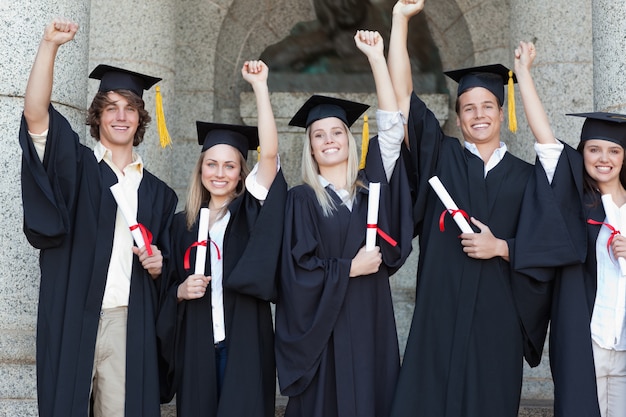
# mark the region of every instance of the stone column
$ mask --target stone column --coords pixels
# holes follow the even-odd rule
[[[624,87],[624,76],[626,69],[626,3],[607,0],[593,0],[592,6],[594,83],[594,109],[600,111],[626,113],[626,87]]]
[[[555,136],[574,146],[578,144],[582,122],[579,118],[565,116],[566,113],[593,111],[593,63],[591,33],[591,5],[588,1],[582,0],[544,2],[539,0],[512,0],[511,5],[511,65],[513,61],[513,50],[518,44],[520,40],[533,41],[537,49],[537,56],[532,72],[538,92],[548,115]],[[527,125],[519,94],[516,101],[519,130],[517,135],[518,143],[515,148],[520,147],[524,150],[520,155],[533,162],[535,155],[531,145],[534,139]]]
[[[147,0],[139,1],[110,0],[106,1],[93,1],[91,9],[91,28],[89,50],[89,70],[100,64],[108,64],[164,79],[157,84],[161,89],[168,128],[174,140],[175,120],[172,116],[174,108],[174,78],[176,62],[175,55],[175,37],[176,7],[180,7],[179,1],[171,0]],[[171,148],[160,149],[156,126],[155,99],[155,87],[143,95],[146,106],[152,117],[152,121],[148,127],[143,143],[137,149],[142,157],[147,169],[169,184],[171,168],[169,164],[173,154]],[[90,91],[92,95],[96,93],[97,83],[90,83]]]
[[[513,65],[513,51],[521,40],[535,42],[537,54],[532,72],[537,89],[549,118],[555,136],[575,146],[579,140],[582,121],[578,118],[565,116],[566,113],[589,111],[593,110],[593,71],[591,45],[591,5],[586,0],[557,0],[549,2],[538,0],[511,0],[510,64]],[[543,358],[540,367],[531,369],[527,366],[525,370],[522,398],[549,401],[553,396],[551,377],[547,352],[549,346],[546,341]],[[512,153],[531,162],[535,161],[535,153],[532,146],[534,139],[527,124],[519,94],[517,94],[517,105],[518,131],[515,140],[509,147]]]
[[[53,104],[69,119],[75,130],[81,134],[85,131],[84,120],[89,33],[89,0],[34,0],[20,1],[0,0],[0,124],[0,199],[2,206],[0,213],[0,324],[0,415],[29,417],[38,415],[36,403],[35,350],[35,333],[39,283],[38,251],[32,248],[27,242],[22,231],[22,212],[20,182],[20,168],[21,152],[18,142],[18,133],[26,83],[45,25],[56,16],[64,16],[78,22],[81,28],[74,41],[61,47],[56,60],[54,87],[52,97]]]

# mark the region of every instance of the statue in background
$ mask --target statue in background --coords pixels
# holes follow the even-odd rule
[[[354,45],[353,38],[357,29],[377,30],[384,38],[387,45],[391,24],[389,17],[395,0],[385,0],[376,3],[370,0],[312,0],[317,20],[297,23],[292,30],[289,36],[277,43],[269,46],[260,57],[273,71],[272,89],[279,90],[306,89],[307,82],[321,84],[311,86],[313,90],[332,91],[336,89],[359,92],[374,90],[368,60]],[[408,43],[415,81],[416,90],[421,93],[447,93],[441,62],[437,48],[430,34],[425,17],[420,14],[412,22]],[[304,74],[318,76],[308,78]],[[298,85],[290,86],[290,81]]]

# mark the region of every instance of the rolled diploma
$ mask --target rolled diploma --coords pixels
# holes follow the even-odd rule
[[[196,249],[195,274],[200,274],[204,275],[205,271],[206,258],[208,245],[209,219],[209,215],[210,213],[208,208],[201,208],[199,221],[197,242],[207,241],[206,246],[198,245]]]
[[[117,183],[110,187],[110,189],[117,204],[129,227],[129,228],[137,224],[136,216],[126,199],[120,184]],[[145,243],[140,228],[135,228],[131,233],[136,244],[140,248],[144,247]]]
[[[437,176],[433,176],[433,177],[429,179],[429,183],[438,196],[442,203],[443,203],[447,210],[455,211],[453,218],[456,223],[459,227],[463,233],[475,233],[474,231],[461,213],[457,211],[458,207],[453,200]]]
[[[367,219],[366,240],[366,251],[370,251],[374,249],[376,242],[377,228],[370,228],[369,225],[377,225],[379,208],[380,190],[380,183],[370,183],[369,186]]]
[[[601,197],[607,218],[608,223],[616,229],[621,231],[621,222],[619,218],[615,218],[614,210],[606,208],[611,206],[609,205],[614,205],[612,198],[610,194],[605,194]],[[619,257],[618,259],[621,275],[624,276],[626,275],[626,261],[623,257]]]

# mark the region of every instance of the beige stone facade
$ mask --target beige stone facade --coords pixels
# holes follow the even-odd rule
[[[149,169],[174,187],[182,201],[197,151],[195,120],[254,124],[254,102],[239,72],[244,59],[255,59],[269,46],[285,38],[296,23],[316,19],[310,0],[45,0],[0,0],[0,199],[4,208],[0,214],[0,405],[0,416],[36,416],[34,347],[39,276],[36,250],[29,246],[23,235],[19,178],[20,156],[17,135],[27,77],[45,24],[56,16],[67,16],[82,25],[74,41],[63,47],[57,58],[53,99],[55,106],[69,118],[75,129],[85,137],[84,114],[97,85],[86,78],[89,71],[101,62],[163,77],[161,85],[169,130],[174,142],[173,147],[161,150],[153,127],[139,150]],[[513,50],[519,40],[534,40],[539,51],[533,75],[557,137],[575,145],[582,121],[564,117],[564,113],[600,110],[626,112],[626,89],[622,83],[625,66],[626,3],[607,0],[588,1],[582,0],[427,0],[424,13],[445,69],[499,62],[512,67]],[[298,182],[302,133],[286,126],[291,114],[312,92],[300,91],[271,94],[280,134],[281,160],[290,186]],[[417,248],[405,267],[392,280],[400,341],[403,348],[412,314]],[[526,369],[523,394],[525,400],[551,400],[552,390],[547,355],[539,368]],[[525,122],[518,97],[518,134],[503,133],[511,152],[529,161],[534,161],[533,140]],[[447,132],[455,135],[453,100],[449,96],[433,95],[428,97]],[[374,104],[373,94],[345,91],[342,96]],[[153,108],[153,91],[145,95],[148,106]],[[448,88],[455,92],[455,85],[449,82]],[[355,134],[362,128],[357,124]]]

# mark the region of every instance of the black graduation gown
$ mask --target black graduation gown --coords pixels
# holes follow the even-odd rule
[[[116,175],[106,163],[98,163],[92,149],[81,144],[66,119],[50,106],[49,130],[43,165],[38,157],[23,117],[19,137],[23,153],[21,178],[24,213],[24,231],[30,243],[40,250],[41,277],[38,314],[36,363],[39,412],[42,417],[86,416],[90,397],[90,386],[96,337],[112,245],[117,205],[108,187],[118,182]],[[126,390],[126,416],[160,416],[157,349],[155,325],[158,302],[158,285],[142,267],[137,257],[133,255],[133,261],[127,323]],[[138,193],[138,207],[137,220],[149,229],[166,262],[169,257],[169,229],[177,202],[175,192],[145,169]]]
[[[599,411],[590,325],[597,287],[596,280],[597,269],[596,252],[596,242],[601,226],[587,224],[587,219],[604,222],[605,214],[599,193],[583,193],[583,163],[581,154],[566,144],[558,162],[552,183],[548,183],[543,167],[537,174],[522,208],[522,223],[524,238],[516,248],[517,253],[515,267],[524,273],[546,282],[554,281],[554,289],[550,329],[550,363],[554,385],[554,412],[556,417],[600,417]]]
[[[508,153],[485,177],[483,161],[464,148],[458,140],[444,135],[435,116],[417,96],[412,94],[408,126],[414,173],[412,179],[415,192],[414,218],[420,244],[415,309],[394,401],[392,416],[486,417],[517,417],[522,382],[524,335],[513,294],[512,283],[513,277],[511,265],[500,257],[484,260],[472,259],[464,253],[459,238],[460,230],[448,214],[444,216],[445,232],[440,232],[439,219],[445,208],[427,182],[433,175],[437,175],[461,210],[489,226],[494,236],[507,240],[512,256],[517,226],[519,209],[532,166]]]
[[[228,206],[231,216],[224,236],[224,247],[220,248],[223,259],[223,295],[228,357],[222,389],[218,400],[210,290],[201,299],[178,302],[176,296],[178,285],[194,272],[184,270],[184,256],[188,246],[197,241],[198,219],[191,231],[186,228],[186,212],[180,212],[175,217],[172,232],[173,261],[167,284],[168,290],[159,315],[158,332],[162,351],[167,362],[167,386],[163,387],[163,399],[168,401],[176,394],[177,416],[182,417],[202,416],[241,417],[273,417],[275,412],[276,380],[274,353],[274,338],[270,302],[276,299],[276,276],[282,236],[287,186],[281,171],[277,174],[263,206],[247,191]],[[189,256],[191,268],[195,265],[196,249],[192,249]],[[210,274],[210,259],[208,255],[206,273]]]
[[[383,417],[388,416],[399,367],[399,350],[389,282],[389,277],[403,264],[411,249],[412,229],[405,226],[411,223],[411,206],[409,189],[402,158],[398,159],[394,173],[388,184],[382,164],[377,139],[373,138],[370,143],[365,169],[359,173],[362,183],[381,182],[381,195],[378,226],[398,242],[397,248],[378,238],[383,260],[378,273],[350,279],[349,272],[352,259],[365,242],[368,190],[360,186],[351,212],[335,193],[327,189],[339,208],[329,218],[324,215],[311,187],[307,185],[295,186],[288,193],[279,285],[279,299],[276,309],[276,354],[279,383],[283,394],[289,397],[285,416],[338,417]]]

